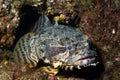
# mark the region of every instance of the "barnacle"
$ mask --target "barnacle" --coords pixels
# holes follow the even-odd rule
[[[57,21],[61,18],[59,16],[55,16],[54,19],[56,21]]]
[[[8,63],[8,61],[6,59],[4,62],[4,65],[7,65]]]
[[[65,19],[65,15],[64,14],[60,14],[60,18],[61,20]]]
[[[69,3],[65,6],[70,7],[73,5]]]

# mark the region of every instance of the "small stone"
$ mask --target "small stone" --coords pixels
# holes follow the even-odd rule
[[[1,43],[5,43],[7,39],[7,36],[5,35],[3,35],[0,41]]]
[[[112,31],[112,34],[115,34],[116,33],[114,28]]]

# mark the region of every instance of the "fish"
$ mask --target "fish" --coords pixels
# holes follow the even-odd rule
[[[99,62],[97,56],[98,58],[98,53],[94,50],[90,48],[91,46],[91,41],[88,36],[83,33],[79,28],[75,28],[67,25],[65,25],[57,24],[59,25],[51,24],[47,16],[43,15],[42,14],[34,27],[32,31],[29,32],[20,38],[20,39],[17,43],[14,49],[14,55],[15,59],[14,59],[16,63],[23,66],[24,65],[28,66],[28,67],[32,68],[36,67],[39,63],[39,60],[41,60],[45,63],[48,64],[55,69],[64,68],[66,69],[64,70],[69,70],[67,69],[73,70],[73,68],[81,69],[81,67],[96,66]]]

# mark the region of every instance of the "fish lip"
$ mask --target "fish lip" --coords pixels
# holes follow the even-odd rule
[[[65,63],[61,65],[64,66],[64,67],[67,66],[70,66],[68,67],[73,66],[74,68],[78,68],[76,67],[79,66],[81,70],[81,67],[85,67],[96,66],[98,63],[99,65],[99,62],[96,58],[95,56],[90,56],[92,57],[84,57],[84,59],[83,58],[82,58],[77,61],[82,60],[86,60],[85,59],[88,60],[86,59],[91,59],[91,61],[87,64],[81,64],[75,65],[74,63],[76,62],[72,62],[72,64],[70,63]],[[94,60],[92,60],[92,59],[93,59]]]
[[[94,56],[84,56],[86,57],[77,56],[78,58],[75,57],[71,58],[64,63],[67,64],[72,64],[70,63],[74,64],[73,63],[78,61],[83,60],[91,59],[91,61],[96,61],[96,57],[97,58],[94,54]],[[92,60],[93,59],[95,60]]]
[[[88,59],[97,58],[94,56],[87,56],[82,58],[81,58],[77,60],[76,61]]]

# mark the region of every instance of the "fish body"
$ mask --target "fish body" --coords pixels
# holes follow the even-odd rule
[[[42,17],[42,22],[37,21],[40,23],[34,28],[32,33],[32,31],[24,35],[17,43],[14,50],[15,57],[15,61],[21,65],[27,65],[30,67],[36,67],[36,64],[37,66],[39,60],[43,60],[45,64],[46,63],[49,64],[54,68],[59,68],[63,67],[73,69],[71,68],[75,67],[79,69],[80,69],[81,66],[95,66],[98,62],[97,58],[97,54],[95,50],[91,50],[90,47],[90,39],[77,28],[69,27],[71,26],[59,25],[53,25],[48,22],[48,18],[47,20],[47,22],[45,17]]]
[[[32,35],[33,37],[35,33],[31,33],[33,32],[29,33],[28,33],[21,37],[20,39],[15,46],[14,51],[14,60],[17,64],[21,65],[25,66],[23,65],[28,65],[30,67],[36,66],[35,62],[34,62],[30,56],[31,53],[32,55],[30,48],[30,44],[28,43],[34,41],[32,39]]]

